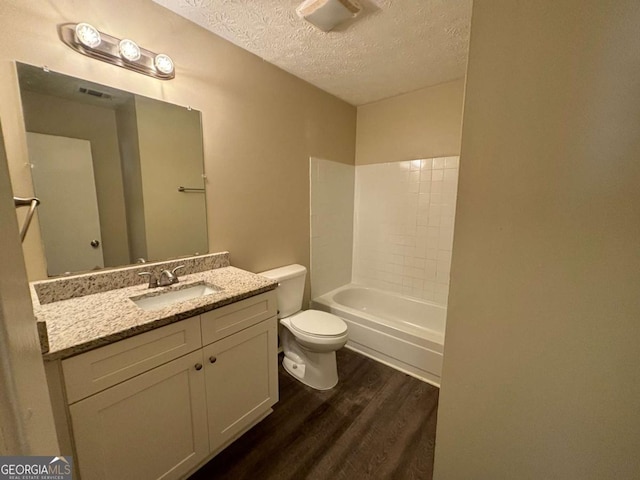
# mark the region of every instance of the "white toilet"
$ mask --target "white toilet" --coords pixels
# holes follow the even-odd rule
[[[313,310],[301,311],[305,283],[306,267],[294,264],[259,273],[265,277],[278,281],[279,285],[276,291],[278,304],[278,317],[282,326],[280,339],[284,354],[283,366],[292,376],[308,386],[320,390],[332,389],[337,383],[338,379],[335,352],[346,344],[348,337],[347,325],[342,319],[329,313]]]

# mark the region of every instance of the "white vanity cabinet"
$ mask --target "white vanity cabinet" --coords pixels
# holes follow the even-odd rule
[[[275,294],[273,290],[197,316],[137,335],[59,362],[51,362],[47,370],[60,442],[65,454],[73,454],[82,480],[183,479],[271,412],[271,408],[278,400],[277,375],[277,327]]]
[[[248,427],[259,421],[278,399],[277,372],[277,364],[269,360],[277,358],[277,329],[275,321],[266,321],[246,329],[241,332],[204,347],[206,392],[208,412],[208,427],[210,447],[214,452],[225,446]]]
[[[206,424],[207,412],[202,369],[196,370],[195,365],[202,365],[202,350],[197,350],[71,405],[70,410],[73,432],[80,471],[83,479],[160,479],[179,478],[195,468],[209,453]]]

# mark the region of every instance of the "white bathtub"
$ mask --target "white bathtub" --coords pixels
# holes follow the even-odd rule
[[[440,386],[444,340],[444,331],[446,316],[446,308],[438,305],[413,299],[376,289],[351,284],[339,288],[312,300],[312,308],[329,312],[341,317],[349,326],[349,339],[347,347],[434,385]]]

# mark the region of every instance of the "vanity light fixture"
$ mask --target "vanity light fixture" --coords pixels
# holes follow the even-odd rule
[[[90,48],[94,48],[98,46],[101,42],[101,38],[100,34],[96,28],[91,25],[87,23],[80,23],[76,25],[75,31],[77,39],[85,46]]]
[[[127,60],[132,62],[140,59],[141,55],[140,47],[136,43],[128,39],[124,39],[119,42],[119,52],[122,57]]]
[[[155,58],[154,62],[156,69],[165,74],[170,74],[174,69],[173,61],[168,55],[164,54],[158,54]]]
[[[89,23],[69,23],[58,26],[61,40],[70,47],[81,54],[160,79],[167,80],[175,77],[174,63],[167,54],[157,54],[141,47],[131,39],[120,39],[99,31]]]

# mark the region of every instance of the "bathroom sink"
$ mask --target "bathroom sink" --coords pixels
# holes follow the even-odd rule
[[[204,283],[200,283],[166,291],[159,293],[149,293],[141,296],[129,298],[140,308],[147,311],[160,309],[171,305],[220,292],[220,288]]]

